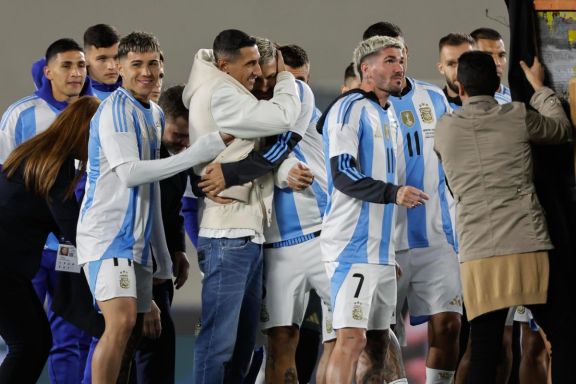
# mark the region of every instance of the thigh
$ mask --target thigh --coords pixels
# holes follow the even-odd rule
[[[408,298],[409,309],[412,325],[419,324],[418,318],[445,312],[454,312],[462,314],[462,291],[460,279],[459,263],[456,252],[447,244],[442,246],[417,249],[412,250],[412,273],[411,288]]]
[[[394,266],[384,265],[378,265],[370,271],[373,281],[375,281],[375,286],[370,313],[370,318],[368,324],[368,330],[385,330],[389,329],[391,324],[395,321],[396,302],[397,295],[396,288],[396,272]]]

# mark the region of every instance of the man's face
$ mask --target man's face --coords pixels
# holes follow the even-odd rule
[[[346,78],[344,84],[341,88],[341,93],[344,93],[350,91],[350,90],[359,88],[361,83],[360,79],[356,76],[352,77],[350,77]]]
[[[390,47],[380,50],[379,53],[362,64],[363,77],[367,80],[371,80],[375,89],[386,93],[390,95],[399,95],[402,90],[405,78],[404,65],[404,58],[402,50]]]
[[[456,46],[444,45],[440,52],[440,60],[437,66],[439,71],[445,78],[446,83],[449,89],[456,94],[458,94],[458,88],[455,83],[457,76],[458,58],[464,53],[473,50],[473,47],[467,43]]]
[[[128,52],[128,54],[119,61],[119,72],[122,77],[123,87],[128,90],[139,100],[148,103],[155,87],[157,87],[160,74],[160,58],[158,52]]]
[[[285,65],[287,71],[293,74],[295,78],[304,82],[308,84],[310,79],[310,67],[309,63],[307,63],[302,66],[298,67],[291,67],[287,65]]]
[[[273,96],[274,86],[276,85],[277,69],[277,63],[275,58],[268,62],[260,65],[261,71],[261,75],[257,78],[253,88],[252,92],[257,99],[262,100],[270,100]]]
[[[95,46],[88,46],[86,49],[86,58],[89,74],[92,79],[98,82],[106,84],[113,84],[117,82],[119,77],[117,56],[118,52],[118,43],[117,43],[109,47],[96,48]]]
[[[252,91],[257,77],[261,75],[261,70],[258,62],[260,57],[256,44],[255,46],[241,48],[237,58],[236,56],[232,62],[224,59],[219,60],[218,67],[223,71],[227,73],[243,85],[250,91]]]
[[[69,51],[59,53],[51,59],[46,65],[44,69],[44,75],[50,80],[52,88],[52,93],[54,98],[59,101],[68,101],[72,98],[79,96],[85,82],[86,76],[86,62],[84,53],[80,51]]]
[[[501,78],[506,70],[507,64],[507,55],[504,43],[502,39],[496,40],[482,39],[478,39],[476,43],[477,47],[476,46],[477,50],[490,54],[494,60],[496,67],[498,76]]]
[[[182,117],[178,117],[175,119],[171,116],[167,116],[164,131],[162,138],[163,143],[171,154],[176,154],[187,148],[189,145],[189,133],[188,120]]]

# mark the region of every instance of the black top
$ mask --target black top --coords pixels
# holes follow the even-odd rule
[[[20,274],[27,278],[32,278],[38,270],[44,245],[50,232],[54,233],[60,238],[75,243],[79,206],[74,197],[68,199],[64,198],[70,184],[75,176],[74,160],[70,158],[63,164],[47,199],[41,197],[32,191],[27,189],[22,178],[22,172],[19,168],[9,181],[4,172],[0,172],[0,269],[7,272]]]

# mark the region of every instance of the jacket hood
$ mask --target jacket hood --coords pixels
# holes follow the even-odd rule
[[[214,54],[212,49],[200,49],[197,53],[194,58],[192,67],[187,84],[184,89],[182,98],[184,105],[188,107],[190,104],[191,99],[194,94],[200,87],[206,83],[213,82],[219,78],[223,78],[227,75],[218,69],[215,64]]]

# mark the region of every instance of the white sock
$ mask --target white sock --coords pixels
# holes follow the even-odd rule
[[[455,372],[456,371],[448,371],[435,369],[426,367],[426,379],[425,384],[452,384]]]
[[[408,382],[406,378],[403,378],[389,382],[387,383],[390,384],[408,384]]]

